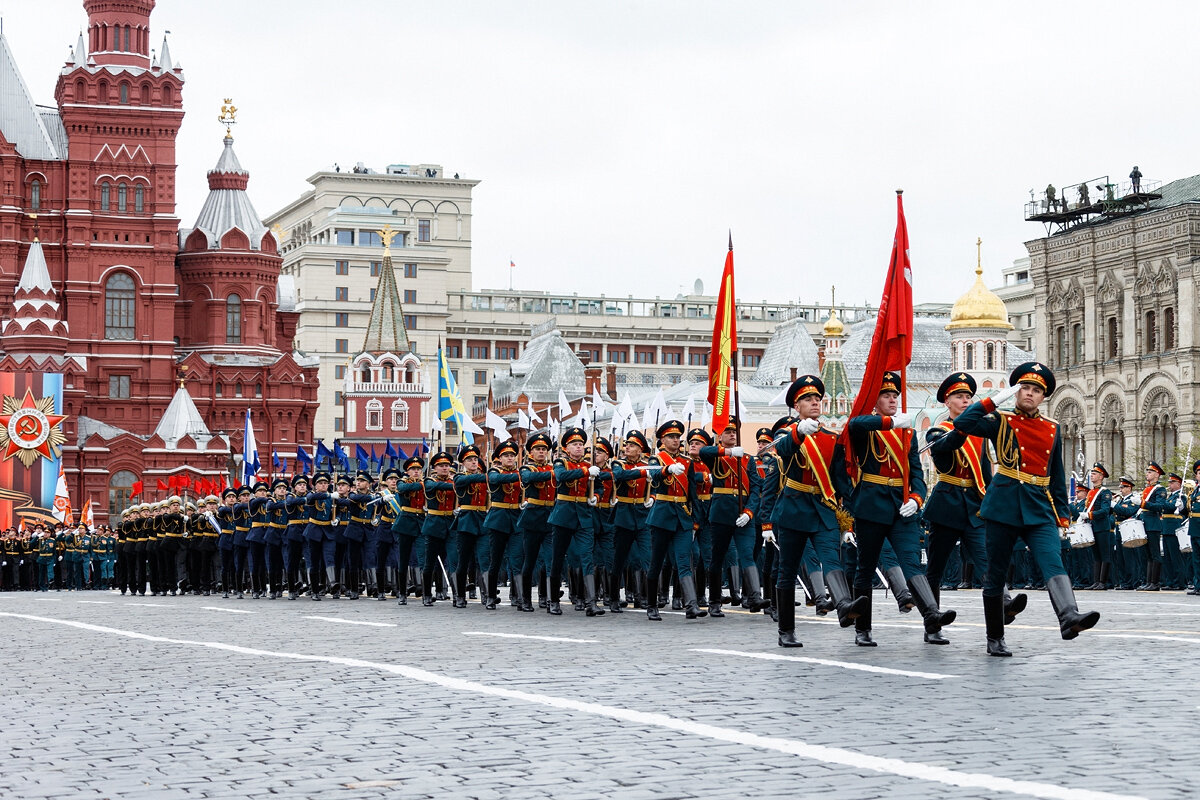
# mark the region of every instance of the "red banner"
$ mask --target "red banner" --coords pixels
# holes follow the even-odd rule
[[[712,429],[719,435],[729,423],[733,400],[731,367],[737,351],[736,326],[736,314],[732,244],[731,239],[723,271],[715,316],[711,350],[709,358],[709,373],[708,402],[713,408]]]

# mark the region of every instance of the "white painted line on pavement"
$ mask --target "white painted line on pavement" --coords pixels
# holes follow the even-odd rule
[[[837,667],[853,670],[876,673],[939,680],[960,677],[955,675],[897,669],[857,663],[807,657],[794,656],[772,653],[756,653],[721,649],[699,648],[692,648],[691,652],[736,656],[755,659],[799,662]]]
[[[1145,612],[1114,610],[1105,612],[1111,615],[1118,616],[1142,616],[1165,617],[1200,617],[1200,611],[1196,612]]]
[[[107,601],[85,600],[79,600],[78,603],[85,604],[112,604],[112,601]]]
[[[414,667],[342,657],[270,651],[219,642],[175,639],[69,620],[0,611],[0,616],[55,624],[139,640],[211,649],[251,656],[321,663],[375,670],[460,692],[498,697],[617,720],[638,726],[662,728],[700,737],[779,752],[825,763],[846,766],[856,770],[890,774],[953,786],[983,790],[988,793],[1007,792],[1054,800],[1147,800],[1140,796],[1126,795],[997,776],[984,773],[959,771],[935,765],[871,755],[846,749],[808,743],[800,740],[771,737],[665,715],[489,685],[443,675]]]
[[[534,635],[493,632],[469,631],[464,631],[462,635],[473,636],[485,636],[503,638],[526,639],[555,642],[576,643],[596,643],[600,640]]]
[[[219,607],[203,606],[200,609],[220,611],[228,613],[251,614],[255,612],[247,610],[235,609]]]
[[[172,607],[168,604],[160,603],[147,603],[136,602],[132,603],[126,603],[122,605],[148,607],[156,608],[169,607]]]
[[[1172,636],[1158,635],[1130,634],[1096,634],[1102,638],[1146,639],[1168,641],[1174,641],[1200,644],[1200,638],[1189,638]]]
[[[302,618],[337,623],[378,627],[398,627],[393,623],[376,622],[351,620],[342,618],[319,616],[306,616]]]

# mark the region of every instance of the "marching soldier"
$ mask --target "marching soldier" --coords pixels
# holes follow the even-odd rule
[[[301,565],[304,554],[306,540],[305,533],[309,521],[307,508],[308,480],[307,475],[300,474],[292,476],[291,493],[285,498],[285,507],[287,512],[288,526],[286,530],[287,546],[287,578],[289,594],[289,600],[293,601],[299,598],[304,580]]]
[[[1159,591],[1162,566],[1162,552],[1161,541],[1163,529],[1162,513],[1168,509],[1167,490],[1160,484],[1164,474],[1163,467],[1151,460],[1145,470],[1145,487],[1141,490],[1139,519],[1144,523],[1147,542],[1146,547],[1146,582],[1137,589],[1144,591]]]
[[[493,590],[487,582],[487,574],[490,569],[490,557],[491,549],[490,534],[484,525],[488,512],[488,474],[482,470],[482,455],[479,448],[472,444],[459,449],[459,461],[464,470],[453,478],[458,503],[455,524],[458,543],[458,558],[453,587],[454,608],[463,608],[467,607],[466,590],[468,582],[468,568],[473,558],[485,582],[482,595],[483,604],[487,604]]]
[[[519,606],[521,594],[521,572],[523,565],[523,544],[518,526],[521,500],[521,475],[517,468],[518,445],[510,439],[496,445],[493,451],[491,465],[487,472],[486,485],[490,493],[490,500],[483,527],[490,539],[491,549],[488,555],[487,584],[485,588],[485,608],[494,611],[499,600],[498,589],[499,570],[506,559],[508,572],[513,590],[512,594]]]
[[[772,520],[775,506],[781,488],[779,476],[780,470],[779,459],[774,450],[774,430],[765,426],[756,432],[756,468],[760,481],[759,512],[756,519],[758,539],[755,550],[761,563],[762,582],[769,606],[763,611],[778,623],[778,611],[776,603],[776,583],[778,546]]]
[[[856,620],[856,645],[872,647],[870,602],[872,581],[885,542],[891,544],[914,602],[923,616],[926,636],[937,633],[956,618],[956,611],[941,611],[926,576],[920,572],[919,554],[921,534],[917,516],[927,492],[909,415],[898,411],[902,380],[898,372],[885,372],[879,389],[874,414],[852,418],[848,423],[848,432],[859,480],[851,496],[858,546],[858,561],[855,583],[855,594],[868,598],[867,608]],[[936,636],[931,643],[941,643]]]
[[[607,438],[596,435],[592,455],[592,462],[599,470],[599,476],[593,480],[594,492],[597,502],[593,507],[595,538],[594,559],[596,566],[596,587],[599,604],[603,606],[606,598],[610,609],[614,606],[620,610],[619,596],[616,603],[608,591],[612,581],[611,574],[615,552],[615,524],[614,520],[615,488],[612,478],[611,460],[615,454],[614,446]]]
[[[708,607],[708,595],[706,588],[709,569],[712,563],[712,534],[710,513],[713,495],[713,476],[708,466],[699,456],[701,448],[713,446],[714,442],[712,435],[702,428],[693,428],[687,434],[687,456],[692,462],[691,477],[694,485],[695,501],[692,506],[694,529],[691,564],[697,588],[698,606]],[[721,577],[724,571],[723,564],[717,566],[718,580],[718,599],[720,599]],[[731,583],[731,596],[736,591]]]
[[[609,610],[622,614],[619,599],[619,585],[628,565],[632,565],[632,583],[636,609],[639,597],[646,603],[657,603],[657,598],[646,597],[646,572],[649,547],[648,515],[654,501],[651,495],[651,473],[659,466],[656,458],[646,459],[645,455],[650,449],[644,434],[635,429],[626,436],[624,446],[624,458],[613,462],[612,477],[615,489],[614,530],[614,558],[609,588]]]
[[[723,567],[731,542],[737,551],[749,608],[753,612],[758,612],[770,605],[762,596],[757,567],[754,560],[755,527],[752,523],[757,515],[762,488],[758,470],[751,464],[742,447],[737,444],[738,432],[736,425],[729,423],[721,433],[718,445],[699,448],[699,457],[712,475],[712,499],[709,509],[709,526],[712,533],[712,547],[708,578],[709,590],[709,615],[717,618],[725,616],[721,609],[721,589]]]
[[[399,585],[395,575],[390,572],[389,564],[394,546],[394,540],[392,531],[399,508],[398,502],[395,496],[397,483],[401,477],[401,471],[390,467],[382,472],[382,481],[381,498],[385,492],[392,495],[391,501],[380,501],[377,513],[377,523],[370,529],[364,553],[364,568],[367,574],[368,594],[374,589],[376,599],[380,601],[386,600],[386,586],[391,586],[399,597],[398,589]]]
[[[422,606],[434,605],[433,588],[435,570],[445,569],[446,545],[453,524],[456,501],[455,488],[452,477],[455,462],[446,451],[439,451],[431,456],[430,465],[434,475],[425,479],[426,514],[421,531],[426,540],[426,547],[422,580],[423,591]]]
[[[1010,389],[972,404],[955,421],[955,429],[963,434],[978,435],[993,441],[997,456],[996,474],[981,505],[981,514],[985,520],[989,562],[983,592],[988,655],[1003,657],[1012,656],[1004,640],[1003,589],[1015,542],[1024,540],[1044,577],[1063,639],[1072,639],[1098,622],[1099,612],[1080,613],[1060,556],[1060,529],[1067,526],[1067,501],[1061,437],[1057,423],[1039,414],[1038,406],[1053,393],[1056,381],[1052,372],[1044,364],[1030,362],[1019,366],[1010,375]],[[997,411],[997,406],[1015,397],[1015,411]]]
[[[955,545],[961,542],[962,555],[976,566],[981,574],[986,573],[988,563],[983,519],[979,512],[986,489],[992,478],[992,466],[982,439],[976,436],[965,436],[954,429],[954,421],[971,403],[976,391],[976,381],[969,374],[961,372],[948,376],[939,387],[936,399],[947,407],[949,417],[929,430],[926,437],[937,472],[937,481],[926,502],[921,518],[929,525],[928,561],[926,578],[935,599],[940,605],[940,589],[946,563]],[[1021,593],[1011,600],[1005,590],[1005,624],[1010,624],[1027,605],[1027,596]],[[933,644],[948,644],[947,640],[937,630],[925,635],[925,642]]]
[[[1180,550],[1177,532],[1184,518],[1186,501],[1183,495],[1183,479],[1178,473],[1170,473],[1168,477],[1166,507],[1162,513],[1162,539],[1163,561],[1165,565],[1164,576],[1160,581],[1161,587],[1169,589],[1187,589],[1187,582],[1183,567],[1183,558]]]
[[[692,557],[693,532],[696,522],[693,511],[696,500],[695,463],[679,449],[684,427],[679,420],[670,420],[660,425],[656,432],[660,445],[658,460],[662,468],[651,480],[655,502],[648,517],[651,540],[651,554],[649,566],[647,596],[647,618],[654,621],[662,621],[658,609],[658,583],[668,551],[674,558],[684,598],[686,619],[693,619],[706,616],[708,611],[699,609],[691,565]]]
[[[413,547],[420,536],[422,527],[426,516],[426,497],[422,475],[424,464],[420,458],[413,456],[404,461],[405,477],[397,483],[395,491],[401,502],[401,509],[394,522],[392,530],[396,542],[398,571],[398,605],[407,605],[409,564],[412,556]]]
[[[553,530],[553,550],[549,576],[550,598],[548,613],[560,616],[561,572],[569,548],[577,550],[581,563],[586,614],[590,617],[604,615],[604,610],[596,605],[594,565],[594,514],[590,506],[598,502],[592,490],[592,480],[600,474],[599,468],[587,461],[584,453],[588,435],[582,428],[569,427],[562,434],[561,445],[566,457],[554,461],[553,469],[556,488],[555,502],[547,520]]]
[[[368,539],[370,529],[374,527],[374,511],[372,506],[377,497],[371,491],[372,477],[368,471],[358,470],[354,478],[353,490],[347,495],[348,509],[348,523],[345,530],[347,556],[345,563],[341,565],[345,571],[343,582],[349,593],[349,599],[358,600],[360,595],[359,576],[362,570],[364,548]]]
[[[1138,582],[1145,571],[1144,558],[1145,547],[1124,547],[1119,533],[1120,525],[1123,521],[1136,517],[1140,509],[1140,497],[1133,492],[1134,484],[1132,478],[1121,476],[1118,485],[1118,495],[1114,497],[1113,512],[1118,534],[1114,536],[1114,556],[1120,559],[1121,573],[1117,589],[1133,589],[1140,585]]]
[[[246,538],[252,600],[266,596],[267,571],[266,560],[266,542],[270,519],[270,514],[268,509],[270,488],[265,481],[256,481],[251,490],[253,495],[248,499],[246,512],[249,523],[249,528]]]
[[[277,477],[271,481],[271,496],[266,507],[268,518],[264,541],[266,556],[267,577],[269,585],[269,599],[281,599],[283,594],[284,555],[283,551],[288,522],[287,495],[291,485],[286,477]]]
[[[335,499],[329,492],[330,476],[327,472],[316,472],[313,477],[312,491],[305,496],[305,503],[307,510],[307,521],[304,537],[307,543],[307,552],[306,557],[309,574],[309,588],[311,599],[315,601],[321,601],[321,569],[325,563],[325,542],[327,538],[331,544],[333,535],[330,530],[335,514]],[[328,566],[326,570],[330,590],[333,591],[336,582],[332,566]]]
[[[529,458],[520,468],[521,482],[524,489],[524,507],[517,523],[524,544],[524,560],[521,573],[521,612],[533,612],[532,599],[532,580],[543,542],[551,530],[549,516],[554,506],[557,487],[554,468],[550,461],[550,453],[554,443],[550,437],[543,433],[535,433],[527,439],[525,447]]]

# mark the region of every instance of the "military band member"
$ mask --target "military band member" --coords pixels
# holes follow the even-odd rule
[[[218,541],[222,530],[215,516],[221,500],[215,495],[210,494],[203,499],[202,510],[193,519],[192,528],[195,539],[192,545],[196,555],[194,562],[194,573],[198,590],[205,596],[210,596],[216,581],[216,571],[213,565],[219,565]]]
[[[451,532],[456,504],[455,487],[453,481],[454,461],[446,451],[438,451],[431,456],[430,464],[433,474],[425,479],[426,514],[421,531],[427,541],[424,557],[422,606],[434,605],[433,586],[435,572],[445,569],[446,545]]]
[[[1179,526],[1183,523],[1186,501],[1183,495],[1183,479],[1178,473],[1170,473],[1167,477],[1167,496],[1165,506],[1161,516],[1162,522],[1162,530],[1161,534],[1164,569],[1159,582],[1161,587],[1167,589],[1187,589],[1187,582],[1183,569],[1183,559],[1177,534]]]
[[[397,469],[390,467],[382,472],[381,500],[377,506],[377,523],[370,529],[364,552],[364,567],[367,577],[368,593],[373,590],[378,601],[386,600],[386,586],[391,586],[399,597],[397,576],[389,566],[394,546],[394,539],[392,531],[398,513],[398,501],[396,497],[396,487],[402,473]],[[393,496],[391,502],[382,500],[384,490]]]
[[[458,542],[458,556],[453,589],[454,607],[463,608],[467,606],[466,592],[469,568],[473,560],[484,577],[482,600],[486,606],[491,590],[487,584],[486,574],[490,567],[491,539],[484,525],[488,512],[488,474],[483,471],[482,452],[473,443],[460,448],[458,454],[462,470],[453,480],[458,503],[455,521],[456,534]]]
[[[920,531],[917,517],[927,492],[910,415],[899,412],[899,398],[903,387],[900,374],[890,371],[884,373],[878,393],[874,414],[856,417],[847,423],[858,480],[851,497],[858,547],[858,561],[855,583],[856,595],[868,598],[868,607],[856,620],[856,645],[872,647],[870,598],[873,578],[885,542],[890,543],[914,601],[923,616],[926,641],[940,643],[940,636],[928,637],[954,621],[956,614],[953,610],[942,611],[926,577],[920,570]]]
[[[420,458],[414,456],[407,459],[404,463],[405,476],[397,483],[395,491],[401,502],[401,509],[393,525],[392,531],[395,538],[398,569],[398,605],[407,605],[409,564],[412,557],[413,546],[419,538],[426,515],[426,499],[423,476],[424,464]]]
[[[517,444],[511,439],[500,443],[494,448],[486,482],[490,495],[490,502],[483,526],[490,539],[491,549],[489,554],[485,592],[485,608],[494,611],[498,602],[498,582],[500,569],[507,558],[508,572],[513,585],[513,596],[519,606],[521,594],[521,571],[523,564],[523,545],[517,525],[522,497],[521,478],[517,465],[519,450]]]
[[[1168,491],[1160,484],[1165,473],[1162,467],[1154,461],[1149,461],[1145,471],[1145,485],[1141,492],[1139,517],[1144,524],[1147,542],[1145,549],[1147,561],[1146,568],[1146,582],[1137,588],[1144,591],[1159,591],[1162,569],[1162,540],[1163,530],[1162,513],[1168,510]]]
[[[554,443],[550,437],[543,433],[535,433],[528,438],[525,446],[529,458],[520,468],[521,481],[524,491],[524,506],[518,521],[524,548],[524,559],[521,575],[522,604],[521,612],[533,612],[532,599],[532,582],[543,541],[552,532],[549,517],[554,506],[557,487],[554,468],[550,461],[550,453]]]
[[[1190,563],[1190,572],[1192,580],[1192,589],[1186,593],[1190,595],[1200,595],[1200,520],[1200,477],[1200,460],[1196,460],[1191,469],[1197,485],[1189,492],[1186,505],[1189,521],[1189,531],[1192,548]]]
[[[1113,494],[1103,486],[1103,481],[1110,476],[1103,464],[1096,462],[1088,473],[1088,485],[1082,517],[1091,523],[1095,541],[1092,549],[1093,565],[1093,582],[1088,588],[1092,590],[1107,590],[1112,565],[1113,545]]]
[[[234,582],[235,568],[234,543],[235,531],[235,525],[233,517],[233,510],[237,497],[237,492],[231,488],[227,488],[222,491],[221,500],[216,516],[221,528],[218,540],[218,549],[221,560],[221,582],[223,593],[223,598],[228,599]]]
[[[1060,556],[1060,529],[1067,527],[1067,486],[1063,464],[1061,435],[1057,423],[1039,414],[1038,406],[1055,391],[1055,377],[1048,367],[1035,361],[1020,365],[1010,376],[1010,389],[970,405],[955,421],[955,429],[966,435],[978,435],[993,441],[997,457],[996,473],[980,509],[985,520],[989,563],[983,590],[988,655],[1006,657],[1011,655],[1004,640],[1003,589],[1015,542],[1024,540],[1045,580],[1063,639],[1072,639],[1098,622],[1098,612],[1080,613]],[[1015,411],[999,411],[997,406],[1015,397]]]

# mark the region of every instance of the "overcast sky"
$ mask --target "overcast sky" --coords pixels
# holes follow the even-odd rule
[[[511,257],[517,288],[671,297],[700,277],[714,291],[723,264],[727,229],[733,229],[739,298],[827,300],[831,283],[845,302],[878,304],[895,226],[895,188],[904,188],[917,302],[953,300],[970,286],[978,236],[989,286],[1043,229],[1021,219],[1030,191],[1109,175],[1119,183],[1136,163],[1147,178],[1165,181],[1200,173],[1195,81],[1200,4],[1189,2],[887,2],[553,2],[369,0],[262,2],[160,0],[151,19],[155,48],[169,29],[173,57],[185,67],[185,120],[178,142],[178,209],[184,225],[192,224],[207,191],[204,174],[219,158],[223,129],[215,120],[223,97],[231,96],[240,110],[235,136],[256,209],[264,217],[307,190],[306,176],[334,164],[441,163],[448,173],[481,180],[474,194],[473,287],[507,287]],[[6,34],[36,101],[50,104],[57,73],[86,18],[80,0],[41,0],[1,5]]]

